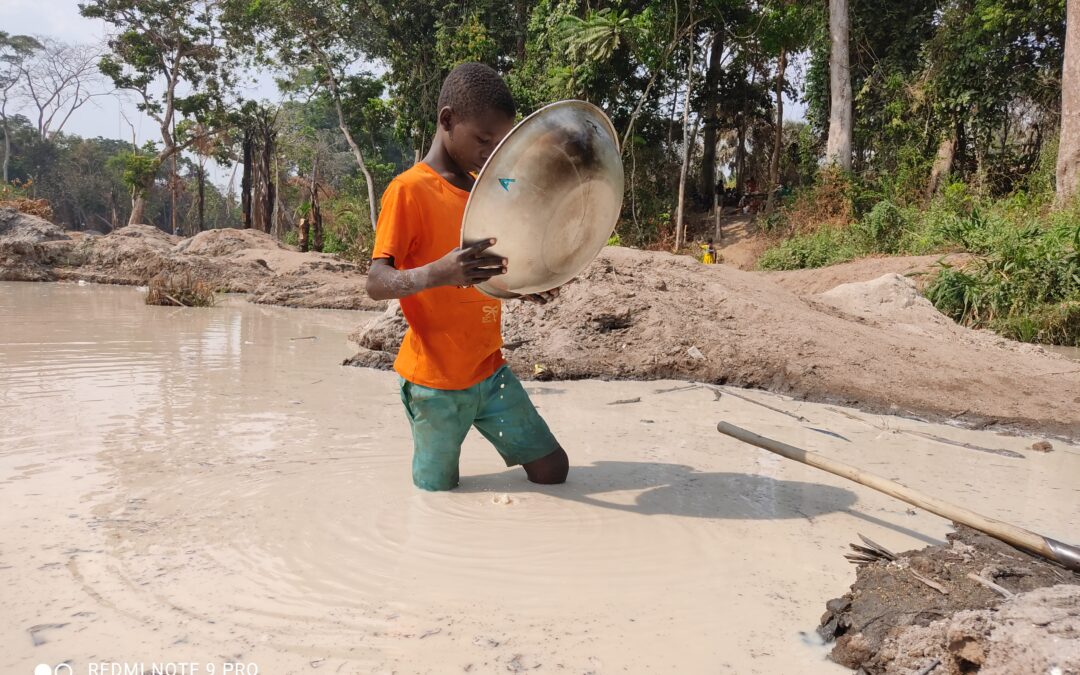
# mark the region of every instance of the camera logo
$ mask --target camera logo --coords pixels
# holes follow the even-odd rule
[[[54,667],[44,663],[40,663],[34,668],[33,675],[73,675],[73,670],[70,665],[63,663],[58,664]]]

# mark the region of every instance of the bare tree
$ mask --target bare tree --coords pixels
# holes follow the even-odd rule
[[[829,0],[829,16],[831,41],[830,62],[830,119],[828,139],[826,149],[826,162],[833,164],[845,170],[850,170],[852,165],[852,91],[850,73],[849,48],[849,17],[847,0]]]
[[[1080,181],[1080,0],[1068,0],[1067,5],[1065,48],[1062,78],[1061,128],[1056,170],[1056,197],[1059,204],[1065,203],[1075,195]]]
[[[42,47],[23,63],[20,75],[20,83],[26,98],[36,111],[36,124],[41,140],[49,140],[61,131],[74,112],[95,97],[111,93],[112,89],[98,68],[98,63],[107,50],[102,45],[71,45],[45,37],[39,37]]]
[[[3,182],[7,184],[10,153],[10,133],[8,125],[7,108],[19,95],[18,87],[24,62],[42,45],[35,39],[25,35],[12,35],[0,30],[0,123],[4,136],[4,153],[2,165]]]

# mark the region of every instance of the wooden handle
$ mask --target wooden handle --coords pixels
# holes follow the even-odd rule
[[[1080,573],[1080,549],[1045,537],[1014,525],[978,514],[962,507],[930,496],[895,482],[844,463],[759,435],[721,420],[716,427],[719,432],[741,441],[870,487],[896,498],[945,518],[976,529],[1017,547],[1061,564]]]

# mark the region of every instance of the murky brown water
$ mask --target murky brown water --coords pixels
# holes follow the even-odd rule
[[[1067,541],[1080,541],[1080,449],[1058,443],[1048,456],[1026,451],[1028,440],[858,413],[859,422],[828,406],[795,403],[759,392],[738,393],[806,417],[806,423],[740,399],[672,382],[585,382],[530,384],[535,401],[572,456],[568,485],[539,489],[505,466],[478,436],[465,442],[462,489],[446,494],[416,492],[409,481],[411,443],[392,374],[338,366],[351,350],[344,337],[362,318],[356,313],[280,309],[239,303],[203,310],[146,307],[136,289],[76,285],[0,283],[0,538],[0,671],[29,674],[36,664],[69,661],[75,673],[87,673],[90,662],[195,662],[207,667],[234,660],[257,665],[260,672],[593,672],[840,673],[800,632],[811,632],[826,600],[843,592],[854,576],[841,554],[860,532],[896,550],[941,540],[947,523],[867,489],[718,436],[714,425],[720,418],[853,463],[914,487]],[[1024,454],[1012,459],[914,437],[904,429]]]

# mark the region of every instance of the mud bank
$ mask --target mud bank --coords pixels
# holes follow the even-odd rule
[[[799,294],[769,281],[767,277],[721,265],[703,266],[686,257],[622,248],[607,248],[582,276],[565,287],[559,301],[542,307],[520,302],[504,303],[505,354],[517,373],[561,379],[602,378],[646,379],[675,378],[764,389],[808,400],[834,402],[874,411],[952,420],[978,426],[1080,437],[1080,371],[1075,362],[1036,346],[1012,342],[985,331],[973,331],[955,324],[919,295],[912,280],[893,273],[868,282],[843,285],[822,294]],[[394,352],[406,326],[393,306],[383,318],[358,330],[353,339],[361,346],[360,365],[388,361],[364,350]]]
[[[104,284],[145,285],[157,274],[188,274],[224,292],[248,293],[252,302],[292,307],[340,309],[382,309],[386,304],[371,300],[363,289],[367,278],[358,266],[325,254],[300,252],[259,231],[231,229],[209,230],[184,240],[147,225],[130,225],[103,236],[63,231],[52,223],[8,209],[0,209],[0,280],[19,281],[79,280]]]
[[[931,672],[943,675],[1080,672],[1080,575],[1028,554],[969,528],[957,525],[957,531],[948,535],[948,544],[902,553],[893,561],[880,561],[860,566],[850,592],[829,602],[818,631],[826,640],[836,640],[830,657],[844,666],[874,675],[904,675],[915,672]],[[970,575],[995,583],[1002,591],[995,591]],[[931,671],[921,670],[938,662]]]

